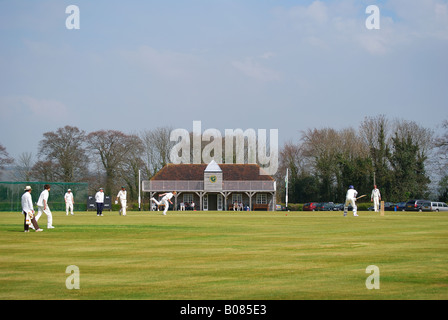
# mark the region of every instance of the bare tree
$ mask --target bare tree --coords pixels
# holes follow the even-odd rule
[[[384,143],[390,141],[391,124],[385,115],[380,115],[373,117],[365,117],[364,121],[360,125],[359,130],[360,134],[366,145],[367,145],[371,148],[380,149]],[[384,135],[384,140],[379,138]]]
[[[145,174],[148,179],[158,172],[161,168],[170,162],[169,158],[171,149],[175,143],[170,140],[171,127],[160,127],[153,130],[148,130],[141,133],[140,135],[143,145],[143,149],[145,168]]]
[[[118,182],[121,175],[119,172],[123,169],[125,162],[129,160],[129,156],[131,153],[132,148],[129,147],[132,141],[132,136],[127,135],[120,131],[112,130],[101,130],[99,131],[92,132],[87,135],[88,148],[91,152],[93,157],[99,158],[105,172],[105,178],[106,182],[105,189],[106,194],[111,194],[115,184]]]
[[[352,128],[343,129],[339,131],[331,128],[326,128],[322,129],[310,129],[302,133],[303,156],[307,158],[311,166],[310,174],[318,183],[317,194],[314,200],[331,201],[341,201],[345,194],[346,189],[350,184],[357,185],[360,191],[367,188],[366,185],[371,173],[371,162],[369,158],[368,149],[360,135]]]
[[[447,130],[440,136],[435,139],[436,147],[440,148],[446,152],[448,153],[448,120],[444,120],[441,127]]]
[[[58,164],[52,169],[56,170],[55,175],[56,179],[63,182],[73,182],[82,181],[87,174],[88,158],[85,149],[85,132],[76,127],[66,126],[58,129],[54,132],[48,132],[44,133],[44,139],[40,141],[38,154],[39,158],[44,157],[43,163],[48,163],[48,161]]]
[[[284,144],[279,153],[279,167],[275,177],[277,183],[277,187],[280,191],[277,195],[279,201],[283,201],[286,192],[285,181],[286,169],[288,169],[288,195],[290,203],[296,203],[310,201],[317,188],[317,179],[314,174],[314,169],[309,158],[304,155],[304,148],[303,144],[296,143],[289,141]]]
[[[20,154],[16,160],[16,164],[15,169],[13,173],[14,179],[16,181],[31,181],[32,175],[32,169],[34,164],[32,152],[24,152]]]
[[[139,171],[144,168],[144,162],[142,156],[144,153],[144,146],[142,140],[136,135],[130,135],[128,138],[127,146],[129,150],[127,160],[122,163],[121,178],[127,186],[128,195],[130,199],[136,199],[139,185]]]
[[[436,172],[435,175],[438,180],[437,186],[437,190],[439,201],[448,201],[448,120],[444,120],[442,124],[442,128],[446,131],[435,139],[435,154],[433,158],[435,163]]]
[[[60,168],[59,164],[52,161],[53,160],[49,160],[47,161],[37,161],[31,169],[32,173],[30,177],[39,181],[43,181],[47,182],[54,181],[58,181],[58,177],[57,172],[60,172]]]
[[[422,156],[427,156],[429,151],[434,147],[434,134],[433,130],[421,126],[416,123],[417,122],[411,121],[402,120],[397,122],[395,129],[395,133],[397,137],[401,139],[405,139],[409,137],[418,148]]]
[[[329,128],[322,129],[309,129],[302,133],[302,137],[304,152],[303,154],[310,159],[313,169],[311,174],[317,178],[319,182],[319,197],[322,199],[329,199],[327,201],[334,198],[334,193],[333,188],[336,181],[335,171],[336,173],[337,156],[339,151],[338,146],[339,137],[336,130]]]
[[[390,165],[388,161],[390,152],[391,138],[391,125],[384,115],[380,115],[375,117],[367,118],[360,124],[360,132],[361,136],[368,148],[368,151],[372,160],[372,164],[374,172],[374,184],[377,184],[387,188],[390,183],[388,180],[390,176]]]
[[[10,157],[5,147],[1,144],[0,145],[0,174],[4,167],[5,165],[12,164],[14,161],[14,159]]]

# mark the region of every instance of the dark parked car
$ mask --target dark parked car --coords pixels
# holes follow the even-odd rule
[[[310,203],[305,203],[303,207],[303,211],[314,211],[318,210],[316,208],[318,204],[319,203],[313,202],[308,202]]]
[[[320,211],[333,211],[334,205],[332,202],[326,202],[322,203],[319,203],[317,207],[317,210]]]
[[[423,203],[428,202],[428,200],[417,200],[413,199],[408,201],[407,200],[405,207],[405,211],[417,211],[422,212],[422,207]]]
[[[344,204],[340,203],[336,204],[334,204],[333,210],[336,211],[342,211],[344,208]]]
[[[333,208],[334,211],[343,211],[344,209],[344,203],[337,203],[339,204],[335,204]],[[352,205],[350,203],[347,208],[348,211],[352,211],[353,209]]]
[[[384,210],[387,211],[394,211],[395,209],[395,204],[391,202],[385,202],[384,206]],[[374,211],[374,206],[372,206],[367,209],[370,211]],[[379,208],[381,208],[381,202],[379,205]]]
[[[405,211],[406,206],[406,202],[398,202],[400,203],[396,203],[395,206],[397,211]]]
[[[391,202],[385,202],[385,203],[384,207],[385,211],[395,211],[395,204]]]

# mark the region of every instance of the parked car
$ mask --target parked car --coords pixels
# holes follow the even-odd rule
[[[387,211],[394,211],[395,209],[395,204],[391,202],[385,202],[384,206],[384,210]]]
[[[405,211],[417,211],[422,212],[422,205],[424,202],[428,202],[428,200],[418,200],[412,199],[408,201],[407,200],[405,207]]]
[[[394,211],[395,209],[395,204],[391,202],[385,202],[384,206],[384,210],[387,211]],[[374,206],[372,206],[367,209],[370,211],[374,211]],[[379,205],[379,210],[381,207],[381,202]]]
[[[315,210],[322,211],[333,211],[334,205],[332,202],[323,202],[325,203],[320,203],[317,205],[317,209]]]
[[[338,203],[340,204],[336,204],[333,210],[336,211],[343,211],[344,209],[344,205],[345,207],[344,203]],[[347,208],[348,211],[352,211],[353,209],[352,205],[350,203]]]
[[[446,203],[442,202],[431,202],[431,211],[439,212],[440,211],[448,211],[448,205]]]
[[[405,211],[406,203],[407,202],[398,202],[400,203],[396,203],[395,206],[397,211]]]
[[[318,210],[316,208],[318,203],[314,202],[307,202],[309,203],[305,203],[303,207],[303,211],[314,211]]]
[[[431,209],[431,203],[430,201],[426,201],[421,203],[420,210],[418,211],[425,212],[429,212],[433,211]]]
[[[290,209],[282,205],[278,204],[276,204],[276,211],[290,211]]]
[[[333,211],[342,211],[344,208],[344,204],[340,203],[336,204],[334,204]]]

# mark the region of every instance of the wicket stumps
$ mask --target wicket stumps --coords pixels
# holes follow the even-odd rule
[[[381,201],[380,210],[380,215],[383,216],[384,216],[384,201]]]

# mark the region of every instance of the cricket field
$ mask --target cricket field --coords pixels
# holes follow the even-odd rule
[[[47,230],[45,213],[38,222],[44,232],[23,233],[23,216],[17,212],[0,212],[0,300],[66,300],[186,300],[371,300],[448,299],[448,213],[426,213],[386,212],[383,217],[378,213],[361,211],[358,218],[350,214],[344,218],[341,212],[191,212],[169,212],[165,217],[159,212],[128,212],[128,216],[121,216],[115,211],[106,211],[103,217],[97,217],[96,212],[88,211],[66,216],[64,212],[52,212],[55,229]]]

